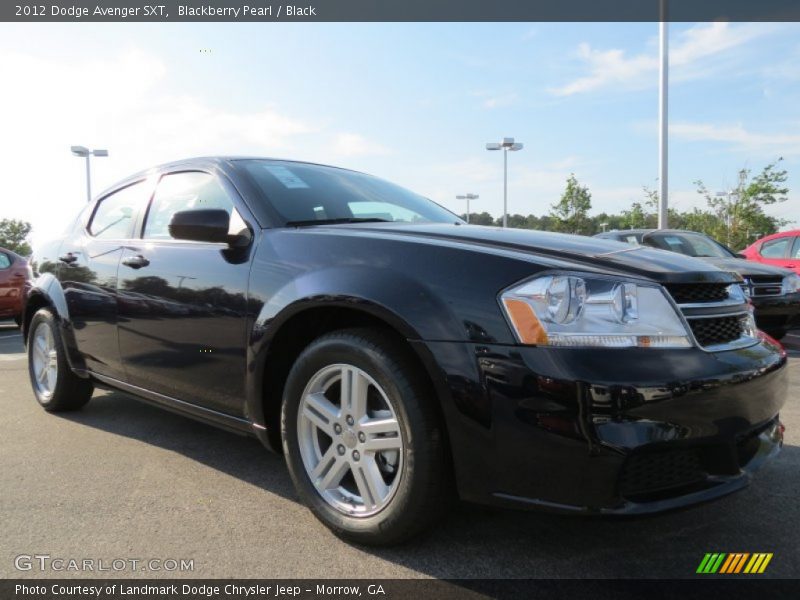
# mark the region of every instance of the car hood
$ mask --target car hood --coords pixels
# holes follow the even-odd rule
[[[371,223],[328,227],[316,226],[309,228],[319,232],[323,229],[340,234],[418,239],[422,242],[466,246],[473,250],[502,251],[513,254],[517,258],[534,262],[538,259],[545,265],[549,257],[556,267],[612,272],[664,282],[684,283],[695,282],[733,282],[741,280],[739,276],[726,269],[722,270],[706,262],[676,253],[597,238],[540,231],[453,224],[421,224]]]
[[[790,270],[733,257],[729,258],[701,257],[700,259],[722,269],[735,272],[744,277],[755,275],[767,275],[784,276],[790,274]]]

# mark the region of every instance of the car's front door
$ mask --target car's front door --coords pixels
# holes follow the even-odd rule
[[[140,239],[127,247],[121,259],[118,290],[119,304],[119,344],[129,383],[174,398],[237,416],[243,413],[246,354],[247,289],[250,265],[248,250],[231,251],[226,244],[174,240],[169,233],[169,222],[176,212],[193,209],[220,208],[231,214],[231,233],[238,233],[246,226],[234,187],[220,174],[197,171],[170,172],[161,177],[144,220]]]
[[[80,219],[66,237],[59,253],[56,272],[63,289],[77,348],[89,369],[96,373],[117,379],[124,379],[124,372],[121,364],[117,334],[117,272],[123,249],[130,241],[138,214],[145,206],[150,190],[146,181],[140,181],[117,190],[99,200],[88,220]]]
[[[757,251],[760,262],[786,268],[788,264],[792,264],[789,260],[789,255],[793,242],[794,238],[790,236],[783,236],[763,242]]]

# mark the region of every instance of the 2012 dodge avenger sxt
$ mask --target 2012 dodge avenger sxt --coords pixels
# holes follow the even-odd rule
[[[28,289],[24,319],[32,387],[46,411],[77,410],[89,400],[95,387],[109,387],[236,432],[254,435],[284,455],[299,495],[319,519],[339,535],[361,543],[396,543],[429,528],[455,495],[476,502],[587,513],[650,513],[720,496],[746,485],[753,470],[778,451],[783,437],[778,415],[786,395],[786,354],[778,344],[758,331],[737,275],[682,255],[603,240],[548,233],[469,226],[431,201],[368,175],[300,162],[243,158],[202,158],[173,163],[129,177],[91,202],[62,237],[38,248],[32,260],[37,276]]]

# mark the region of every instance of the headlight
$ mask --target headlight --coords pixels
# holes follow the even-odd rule
[[[502,307],[519,341],[524,344],[575,347],[583,346],[617,348],[632,347],[685,348],[692,346],[684,324],[660,287],[602,278],[587,277],[572,275],[548,275],[526,281],[503,292],[500,297]]]
[[[782,294],[788,294],[800,292],[800,277],[796,274],[791,274],[783,278],[782,289]]]

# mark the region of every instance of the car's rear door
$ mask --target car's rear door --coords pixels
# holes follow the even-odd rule
[[[792,236],[793,242],[785,267],[794,271],[800,275],[800,236]]]
[[[231,415],[243,415],[246,356],[247,291],[250,265],[247,251],[231,251],[226,244],[198,242],[172,239],[168,227],[172,216],[179,211],[208,208],[222,208],[230,214],[232,233],[237,233],[247,226],[242,216],[243,209],[236,191],[224,175],[213,171],[184,170],[164,173],[157,185],[141,230],[141,238],[127,248],[122,258],[119,277],[120,349],[129,382],[145,389]]]
[[[147,180],[140,180],[116,190],[99,200],[87,220],[80,220],[65,239],[59,252],[57,274],[63,288],[78,350],[90,371],[116,379],[124,379],[124,371],[121,364],[117,334],[117,271],[124,247],[130,243],[135,224],[149,197],[150,189]]]

